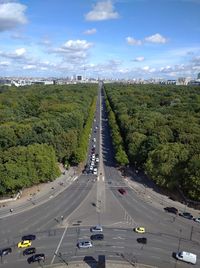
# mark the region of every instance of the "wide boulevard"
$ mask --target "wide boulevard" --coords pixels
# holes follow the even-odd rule
[[[29,266],[35,267],[39,267],[51,264],[62,263],[66,264],[72,261],[82,261],[89,262],[90,260],[97,261],[100,255],[104,255],[107,260],[131,262],[136,264],[141,263],[163,268],[188,267],[192,265],[185,263],[176,261],[172,256],[173,252],[184,250],[197,254],[197,262],[196,267],[200,267],[200,224],[165,212],[161,206],[156,206],[146,201],[140,196],[129,186],[129,182],[122,177],[115,163],[108,123],[104,97],[101,83],[99,83],[99,87],[96,111],[89,144],[87,163],[90,164],[91,150],[95,144],[95,154],[99,154],[99,164],[97,176],[92,174],[82,174],[60,194],[44,203],[18,214],[8,216],[0,219],[0,248],[12,247],[12,254],[2,257],[0,266],[7,268],[21,268]],[[27,264],[27,256],[23,256],[22,249],[17,249],[17,244],[25,234],[35,234],[37,238],[32,242],[32,246],[36,247],[38,253],[44,253],[46,257],[45,264],[41,263]],[[77,242],[90,238],[91,235],[90,228],[98,224],[103,227],[104,241],[94,241],[92,249],[81,249],[77,248]],[[137,234],[132,229],[138,226],[144,226],[146,230],[146,234]],[[136,239],[140,237],[147,237],[147,244],[143,245],[138,243]],[[126,194],[121,195],[118,188],[122,188],[126,190]]]

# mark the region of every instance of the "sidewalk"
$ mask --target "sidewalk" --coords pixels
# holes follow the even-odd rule
[[[76,172],[73,168],[68,169],[70,170],[65,171],[65,175],[64,173],[59,177],[53,181],[52,182],[40,184],[24,190],[22,193],[21,197],[15,201],[11,201],[3,203],[0,204],[0,218],[1,218],[15,214],[29,209],[33,207],[43,203],[56,196],[67,188],[73,181],[77,179]],[[14,210],[11,213],[10,210]]]

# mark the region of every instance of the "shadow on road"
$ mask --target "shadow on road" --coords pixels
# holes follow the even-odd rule
[[[94,257],[90,256],[85,256],[83,260],[84,262],[88,264],[89,267],[94,268],[98,267],[98,263],[96,259]]]

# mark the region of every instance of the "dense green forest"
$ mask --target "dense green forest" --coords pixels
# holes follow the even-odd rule
[[[96,106],[97,85],[87,84],[79,84],[75,85],[56,85],[46,86],[42,85],[22,87],[0,88],[0,196],[9,193],[13,193],[25,187],[42,182],[52,180],[60,174],[57,162],[61,162],[64,164],[77,164],[84,160],[87,150],[88,138],[92,124]]]
[[[136,85],[106,84],[105,89],[111,108],[115,115],[129,160],[131,164],[141,168],[159,185],[171,189],[179,188],[184,192],[186,196],[192,199],[200,201],[200,87],[188,86],[177,86],[173,85],[169,86],[159,85]]]

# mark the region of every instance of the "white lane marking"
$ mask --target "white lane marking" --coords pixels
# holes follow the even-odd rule
[[[52,265],[57,254],[63,240],[68,227],[68,223],[67,226],[66,226],[62,236],[58,245],[55,252],[51,262]]]
[[[124,246],[110,246],[113,248],[124,248]]]
[[[111,239],[113,239],[120,240],[118,239],[125,240],[125,238],[121,237],[115,237]]]
[[[113,228],[114,231],[123,232],[127,232],[127,230],[114,229]]]
[[[74,181],[79,177],[77,176],[73,178],[73,182]]]
[[[99,175],[97,178],[97,181],[99,181]]]
[[[104,181],[104,175],[102,178],[102,181]]]

